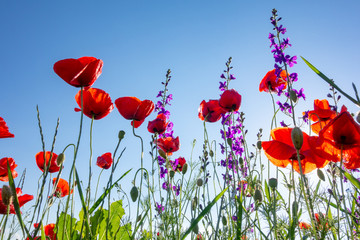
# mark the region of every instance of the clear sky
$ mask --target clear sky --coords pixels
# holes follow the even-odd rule
[[[53,71],[53,64],[60,59],[93,56],[104,61],[103,73],[93,86],[107,91],[113,100],[127,95],[155,101],[168,68],[172,69],[172,80],[169,87],[174,99],[170,108],[175,134],[180,137],[181,148],[174,156],[190,157],[191,144],[194,137],[199,141],[195,151],[200,152],[203,138],[202,122],[197,118],[197,111],[201,100],[218,99],[220,92],[217,87],[228,57],[233,57],[233,72],[236,78],[230,85],[242,95],[242,109],[246,114],[246,125],[251,143],[255,143],[257,130],[264,127],[264,139],[268,137],[272,111],[270,95],[258,91],[259,83],[268,70],[273,69],[274,62],[269,46],[268,33],[273,30],[269,20],[272,8],[277,9],[292,45],[288,53],[306,58],[346,91],[352,94],[351,81],[360,86],[357,72],[359,68],[360,1],[331,1],[327,0],[311,1],[185,1],[4,1],[0,2],[1,50],[0,66],[1,72],[1,89],[0,116],[4,118],[15,138],[11,139],[0,139],[0,157],[11,157],[15,159],[19,176],[25,168],[27,170],[24,193],[36,194],[37,180],[41,173],[35,163],[35,154],[42,150],[36,115],[36,105],[39,105],[47,149],[49,151],[57,118],[60,117],[60,126],[54,153],[60,153],[68,143],[76,143],[78,132],[80,114],[73,110],[77,106],[74,97],[78,90],[60,79]],[[140,143],[132,136],[130,122],[121,117],[116,108],[111,114],[94,124],[94,158],[106,152],[113,152],[116,145],[118,130],[128,132],[122,146],[127,148],[117,172],[118,176],[130,168],[140,168]],[[303,87],[307,96],[307,102],[299,104],[297,114],[312,108],[313,100],[326,98],[328,85],[314,74],[299,57],[298,64],[290,70],[299,74],[298,89]],[[88,143],[90,120],[85,117],[82,142],[77,163],[81,173],[86,179],[88,159]],[[135,131],[145,138],[145,154],[149,151],[150,134],[146,131],[147,121]],[[219,139],[220,123],[209,125],[210,138]],[[359,111],[356,107],[344,99],[341,103],[347,104],[351,112]],[[67,153],[66,174],[70,168],[71,155]],[[146,167],[150,167],[149,155],[145,155]],[[122,183],[129,185],[134,173]],[[157,116],[153,114],[146,120],[152,120]],[[95,166],[94,180],[99,172]]]

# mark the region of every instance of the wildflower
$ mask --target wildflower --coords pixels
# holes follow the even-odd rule
[[[300,222],[299,224],[299,228],[302,229],[310,229],[311,227],[312,226],[308,223],[304,222]]]
[[[94,88],[90,88],[86,90],[83,90],[83,112],[86,116],[90,118],[94,118],[96,120],[101,119],[108,115],[114,108],[113,104],[109,95],[109,94],[104,91],[100,89]],[[79,91],[76,95],[75,97],[76,101],[80,108],[81,108],[81,91]],[[76,108],[75,107],[75,111],[79,112],[82,109]]]
[[[5,158],[0,159],[0,181],[8,182],[9,181],[8,176],[8,171],[7,164],[9,164],[11,173],[12,173],[12,177],[15,178],[19,175],[17,173],[14,169],[17,167],[17,163],[16,165],[15,162],[13,158],[9,158],[5,157]]]
[[[113,162],[112,155],[110,152],[106,152],[108,153],[105,153],[97,158],[97,160],[96,165],[100,167],[101,168],[105,169],[109,169],[111,166]]]
[[[14,136],[14,134],[10,133],[8,127],[6,123],[2,117],[0,117],[0,138],[13,138]]]
[[[241,96],[236,90],[232,89],[231,90],[227,90],[223,92],[220,98],[219,103],[220,107],[222,107],[226,112],[237,111],[239,110],[241,102]]]
[[[125,119],[129,120],[133,120],[133,121],[132,125],[136,128],[140,126],[144,121],[146,117],[150,115],[150,114],[154,109],[154,104],[152,101],[148,100],[144,100],[142,101],[135,97],[122,97],[115,100],[115,104],[119,112]]]
[[[344,111],[330,121],[319,133],[319,138],[313,137],[310,138],[311,145],[316,153],[321,157],[326,158],[334,162],[338,162],[343,158],[344,166],[348,169],[355,169],[360,167],[360,163],[359,159],[360,155],[360,125],[358,125],[348,111]]]
[[[40,170],[44,172],[45,168],[48,168],[48,172],[53,173],[53,172],[57,172],[60,170],[60,166],[57,165],[57,159],[58,155],[57,154],[46,151],[45,155],[44,152],[38,152],[35,157],[36,159],[37,166],[38,166]],[[46,163],[45,165],[44,154],[46,159]],[[51,155],[51,160],[50,158]]]
[[[19,205],[21,208],[24,204],[33,199],[33,196],[31,195],[26,194],[22,195],[22,191],[21,188],[16,188],[16,194],[18,198],[19,204]],[[0,214],[7,214],[7,206],[5,206],[2,200],[2,196],[1,192],[2,190],[0,187]],[[10,207],[10,214],[16,214],[14,206],[11,202]]]
[[[103,62],[102,60],[91,57],[82,57],[78,59],[67,59],[61,60],[55,63],[53,68],[56,74],[69,84],[75,87],[88,87],[92,86],[94,82],[95,82],[102,72]]]
[[[262,92],[262,91],[269,92],[278,92],[275,90],[284,90],[286,87],[287,83],[286,79],[287,79],[286,71],[284,70],[283,69],[280,73],[280,77],[278,77],[275,73],[275,68],[267,73],[260,83],[259,87],[259,91]]]
[[[315,98],[314,103],[314,110],[308,112],[309,118],[314,122],[311,126],[312,131],[317,134],[318,134],[323,127],[328,124],[330,120],[336,117],[336,112],[331,109],[327,100],[326,99],[320,100]]]
[[[221,117],[221,114],[225,113],[224,109],[219,105],[219,100],[209,100],[207,103],[204,99],[200,104],[198,116],[201,120],[203,120],[207,122],[214,122],[218,121]]]
[[[164,137],[166,138],[161,138],[157,140],[157,144],[159,148],[165,152],[168,156],[172,155],[172,153],[179,150],[180,145],[179,141],[179,137],[174,138],[172,137]]]
[[[167,128],[168,123],[165,121],[167,120],[165,114],[162,114],[162,113],[158,115],[155,120],[151,121],[149,121],[147,129],[148,128],[149,133],[156,133],[160,134],[164,133]]]
[[[276,128],[271,131],[272,141],[263,141],[262,146],[267,157],[274,165],[284,168],[291,164],[296,171],[300,174],[300,170],[296,150],[292,143],[291,135],[292,129],[290,128]],[[327,165],[328,161],[316,155],[311,149],[308,142],[309,136],[303,132],[303,143],[300,152],[299,150],[301,163],[303,173],[305,174],[310,172],[317,168],[322,168]]]
[[[61,198],[65,196],[69,195],[70,191],[69,189],[69,185],[67,181],[61,178],[58,181],[54,195],[55,196]],[[55,185],[57,178],[53,178],[53,185]],[[73,190],[71,190],[71,193],[73,193]]]
[[[54,231],[54,230],[56,226],[53,222],[52,224],[45,225],[44,227],[44,231],[46,238],[47,239],[52,240],[56,240],[57,238],[57,236],[55,232]],[[41,238],[41,236],[36,236],[38,237],[34,237],[34,240],[40,240]],[[35,228],[38,228],[40,224],[36,223],[34,225]]]

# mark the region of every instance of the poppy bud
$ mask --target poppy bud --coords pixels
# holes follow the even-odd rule
[[[356,120],[359,124],[360,122],[360,112],[359,110],[356,114]]]
[[[3,202],[5,206],[9,206],[12,202],[13,198],[12,192],[9,186],[5,185],[3,185],[1,193],[2,201]]]
[[[173,178],[175,173],[173,170],[170,170],[170,178]]]
[[[242,165],[244,162],[244,160],[241,156],[239,159],[239,163]]]
[[[295,148],[295,149],[300,150],[302,146],[303,142],[303,134],[300,128],[298,127],[296,127],[292,129],[291,136],[293,144]]]
[[[296,103],[298,99],[297,94],[294,90],[291,90],[290,93],[290,98],[292,102]]]
[[[125,131],[121,130],[120,130],[118,134],[119,141],[120,140],[122,140],[123,139],[125,135]]]
[[[200,187],[203,185],[203,181],[200,177],[197,181],[197,185]]]
[[[133,186],[133,187],[130,192],[130,195],[133,202],[135,202],[137,200],[138,194],[138,190],[136,186]]]
[[[166,154],[163,150],[159,149],[158,150],[159,155],[165,159],[166,159],[167,155],[166,157]]]
[[[222,216],[222,223],[225,227],[227,224],[227,220],[225,216]]]
[[[325,181],[325,177],[323,172],[319,169],[317,169],[317,174],[319,178],[323,181]]]
[[[257,147],[260,151],[262,148],[262,146],[261,141],[258,141],[257,143]]]
[[[254,200],[259,202],[260,204],[263,200],[263,196],[261,190],[257,189],[256,188],[254,196]]]
[[[269,186],[274,190],[277,186],[278,182],[276,178],[270,178],[269,181]]]
[[[140,215],[138,216],[136,221],[139,222],[141,220],[142,216]]]
[[[292,209],[293,215],[296,215],[298,211],[298,204],[295,200],[292,204]]]
[[[57,160],[57,165],[60,166],[62,165],[65,160],[65,156],[64,153],[60,153],[58,156],[56,162]]]
[[[189,164],[185,163],[182,170],[182,174],[186,174],[188,166],[188,165]]]
[[[175,209],[178,205],[178,201],[175,199],[174,198],[172,203],[174,208],[175,206]]]
[[[197,197],[194,197],[192,201],[191,208],[194,212],[197,206]]]
[[[214,153],[211,149],[209,152],[210,157],[213,157],[214,155]]]

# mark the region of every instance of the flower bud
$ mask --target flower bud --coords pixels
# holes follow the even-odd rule
[[[325,181],[325,176],[323,172],[319,169],[317,169],[317,174],[319,178],[323,181]]]
[[[209,152],[210,157],[213,157],[214,155],[214,153],[211,149]]]
[[[269,186],[274,190],[276,187],[277,189],[278,182],[276,178],[270,178],[269,181]]]
[[[139,215],[138,216],[136,221],[139,222],[142,218],[141,214]]]
[[[122,140],[123,139],[125,135],[125,131],[121,130],[120,130],[118,134],[119,141],[120,140]]]
[[[1,193],[2,201],[5,206],[9,206],[12,202],[13,198],[12,192],[9,186],[5,185],[3,185]]]
[[[291,90],[290,93],[290,98],[292,102],[296,103],[298,99],[297,94],[294,90]]]
[[[241,156],[239,159],[239,163],[242,165],[244,162],[244,160]]]
[[[194,212],[197,206],[197,197],[194,197],[191,204],[191,208]]]
[[[167,158],[166,154],[163,150],[159,149],[158,150],[159,155],[165,159]]]
[[[263,196],[261,190],[257,189],[256,188],[254,196],[254,200],[259,202],[260,204],[263,200]]]
[[[360,125],[360,112],[359,110],[356,114],[356,120]]]
[[[182,174],[186,174],[188,168],[188,164],[186,163],[185,163],[182,169]]]
[[[170,178],[173,178],[175,174],[176,173],[172,170],[170,170]]]
[[[262,148],[262,142],[261,141],[257,141],[257,147],[260,151]]]
[[[133,186],[133,187],[130,192],[130,195],[133,202],[136,202],[138,195],[138,190],[136,186]]]
[[[65,160],[65,156],[64,153],[60,153],[57,158],[56,162],[58,166],[61,166]]]
[[[227,220],[225,216],[222,216],[222,223],[225,227],[227,224]]]
[[[197,181],[197,186],[201,187],[203,185],[203,181],[200,177]]]
[[[292,211],[294,216],[297,214],[298,210],[298,204],[295,200],[292,204]]]
[[[303,134],[300,128],[298,127],[296,127],[292,129],[291,136],[293,144],[295,148],[295,149],[300,150],[302,146],[303,142]]]

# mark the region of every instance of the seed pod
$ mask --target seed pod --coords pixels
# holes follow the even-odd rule
[[[225,227],[227,224],[227,220],[225,216],[222,216],[222,223]]]
[[[278,182],[276,178],[270,178],[269,181],[269,186],[274,190],[276,187],[277,189]]]
[[[175,174],[176,173],[172,170],[170,170],[170,178],[173,178]]]
[[[262,142],[261,141],[257,141],[257,147],[260,151],[262,148]]]
[[[186,174],[188,168],[188,164],[186,162],[183,166],[182,170],[182,174]]]
[[[303,134],[300,128],[298,127],[296,127],[292,129],[291,136],[293,144],[295,148],[295,149],[300,150],[302,146],[303,142]]]
[[[203,185],[203,181],[200,177],[197,181],[197,186],[201,187]]]
[[[319,169],[317,169],[317,174],[319,178],[323,181],[325,181],[325,176],[323,172]]]
[[[133,187],[130,192],[130,195],[133,202],[136,202],[138,195],[138,190],[136,186],[133,186]]]
[[[294,216],[297,214],[298,210],[298,204],[295,200],[292,204],[292,211]]]
[[[191,208],[194,212],[197,206],[197,197],[194,197],[192,201]]]
[[[254,196],[254,200],[259,202],[260,204],[263,200],[263,196],[261,190],[257,189],[256,188]]]
[[[359,110],[356,114],[356,120],[360,125],[360,112]]]
[[[61,166],[65,160],[65,156],[64,153],[60,153],[58,156],[56,161],[57,165],[57,166]]]
[[[2,201],[5,206],[9,206],[12,202],[13,201],[13,197],[12,192],[9,186],[5,185],[3,185],[1,193]]]
[[[298,99],[297,94],[294,90],[291,90],[290,93],[290,98],[292,102],[296,103]]]
[[[121,130],[120,130],[118,134],[118,137],[121,141],[123,139],[125,135],[125,131]]]

